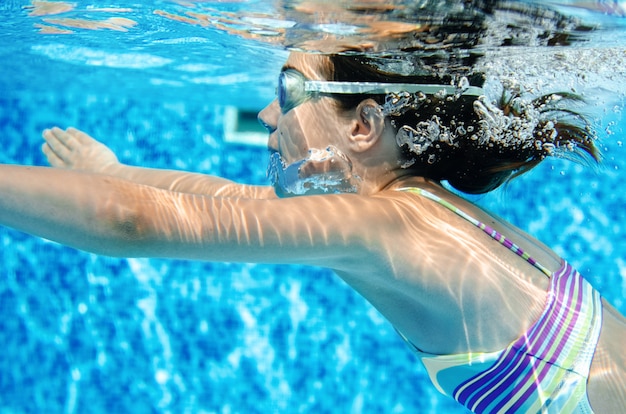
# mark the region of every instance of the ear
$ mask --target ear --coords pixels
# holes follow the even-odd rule
[[[379,140],[383,133],[385,125],[385,118],[378,103],[372,99],[366,99],[360,103],[355,110],[354,117],[351,124],[350,142],[353,150],[357,152],[362,152],[367,150],[376,144]]]

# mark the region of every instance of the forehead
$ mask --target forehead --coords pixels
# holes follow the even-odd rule
[[[289,56],[283,67],[283,70],[290,68],[296,69],[303,74],[309,79],[314,80],[326,80],[326,78],[323,74],[323,68],[328,65],[328,60],[325,56],[314,54],[310,54],[298,52],[292,52]]]

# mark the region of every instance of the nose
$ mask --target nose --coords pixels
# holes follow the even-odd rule
[[[280,114],[280,109],[277,100],[275,99],[268,105],[264,109],[260,111],[257,117],[258,120],[264,128],[266,128],[271,135],[276,129],[278,121]]]
[[[259,113],[257,117],[258,120],[264,128],[266,128],[269,133],[268,141],[267,145],[268,149],[276,151],[278,147],[277,136],[275,132],[277,128],[277,124],[281,113],[277,100],[276,99],[273,101],[262,110]]]

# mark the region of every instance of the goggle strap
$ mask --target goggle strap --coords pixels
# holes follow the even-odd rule
[[[477,96],[484,95],[484,90],[479,87],[472,86],[465,88],[459,88],[449,85],[423,84],[378,83],[364,82],[308,81],[304,82],[305,91],[309,92],[339,94],[386,94],[394,92],[401,92],[416,93],[421,92],[427,95],[433,95],[442,92],[452,95],[456,94],[460,91],[462,95]]]

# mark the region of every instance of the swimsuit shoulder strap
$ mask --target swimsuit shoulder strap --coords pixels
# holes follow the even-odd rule
[[[405,187],[403,188],[399,188],[398,191],[404,191],[419,195],[436,202],[463,218],[472,224],[479,228],[493,239],[501,244],[528,262],[549,277],[553,274],[544,266],[539,263],[515,244],[491,227],[479,221],[465,212],[438,196],[423,189],[414,187]]]

